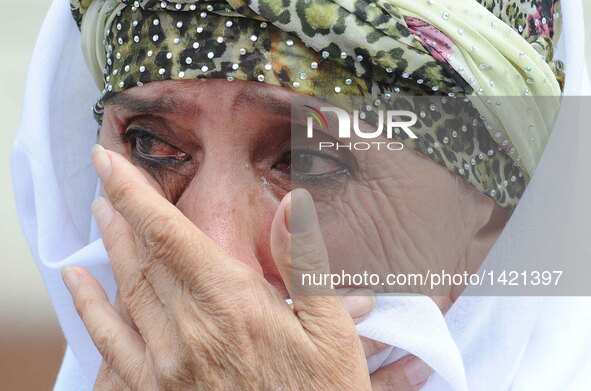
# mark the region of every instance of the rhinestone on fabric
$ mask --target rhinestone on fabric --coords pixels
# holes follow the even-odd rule
[[[309,35],[281,31],[281,21],[274,25],[248,15],[236,18],[242,11],[215,2],[126,0],[116,2],[112,4],[124,4],[113,23],[105,29],[106,58],[100,66],[104,71],[105,88],[103,93],[141,85],[152,80],[219,77],[229,81],[244,80],[263,82],[290,88],[306,95],[321,91],[325,94],[368,94],[369,107],[364,107],[363,115],[374,119],[378,109],[395,103],[392,94],[435,96],[435,105],[429,103],[416,109],[431,140],[411,144],[421,152],[429,154],[454,172],[467,175],[472,183],[496,161],[503,161],[509,153],[515,155],[509,162],[516,161],[520,153],[512,145],[510,135],[497,120],[503,109],[500,99],[480,98],[491,110],[490,122],[477,121],[470,126],[449,122],[450,128],[442,129],[439,122],[447,117],[454,104],[462,102],[466,95],[503,94],[506,80],[518,80],[523,95],[533,95],[545,79],[540,69],[538,59],[520,52],[517,46],[507,43],[507,58],[515,60],[513,69],[505,70],[489,55],[488,44],[478,40],[471,24],[462,19],[461,6],[446,9],[439,0],[424,0],[424,4],[448,33],[451,40],[462,39],[463,54],[473,62],[467,63],[455,47],[450,47],[446,39],[435,39],[417,28],[404,27],[429,50],[419,53],[426,61],[436,50],[449,66],[442,75],[436,62],[409,61],[404,50],[394,57],[375,52],[382,43],[389,45],[386,38],[377,45],[359,46],[345,44],[339,39],[327,39],[319,43]],[[513,191],[523,185],[522,180],[516,185],[508,180],[512,174],[518,179],[519,168],[510,168],[481,191],[490,195],[491,188],[497,190],[497,199],[511,199]],[[534,23],[553,26],[551,14],[543,13],[539,17],[519,20],[512,28],[527,30],[523,37],[534,33]],[[492,18],[489,14],[477,28],[498,30],[488,32],[499,35],[499,41],[505,40],[507,27],[501,18]],[[468,156],[451,163],[449,156],[472,138],[478,141]],[[529,129],[525,124],[525,144],[543,145],[536,129]],[[290,22],[292,28],[302,16],[295,14]],[[508,185],[497,188],[505,174]],[[542,45],[535,42],[531,45],[541,53]],[[303,0],[302,4],[317,4],[318,0]],[[287,62],[293,54],[299,61]],[[277,48],[275,52],[269,54],[268,47]],[[391,34],[384,29],[380,37]],[[366,7],[374,7],[377,3],[369,2]],[[467,81],[454,84],[454,79]],[[467,159],[469,168],[462,167]],[[355,37],[359,43],[364,37]]]

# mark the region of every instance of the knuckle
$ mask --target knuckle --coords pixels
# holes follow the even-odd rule
[[[153,214],[147,216],[146,220],[139,225],[139,237],[138,254],[140,262],[140,270],[142,274],[150,280],[153,278],[159,278],[162,274],[162,265],[167,269],[173,264],[182,266],[182,262],[177,262],[177,260],[183,258],[187,254],[191,254],[190,259],[195,259],[195,255],[190,250],[188,244],[192,238],[187,236],[183,230],[183,227],[176,223],[173,217],[162,215]]]
[[[176,359],[160,360],[160,361],[157,373],[158,382],[162,390],[179,390],[194,386],[196,382],[196,363],[192,360],[185,358],[185,355],[178,355]]]
[[[128,180],[123,180],[118,183],[112,185],[106,184],[106,189],[110,196],[113,206],[118,210],[126,204],[131,198],[132,200],[134,195],[137,190],[137,186],[132,182]]]
[[[151,309],[149,308],[143,308],[151,306],[150,300],[151,292],[151,288],[147,282],[143,277],[142,279],[131,285],[126,291],[121,293],[122,295],[122,299],[127,305],[130,314],[133,318],[137,317],[139,313],[142,313]]]
[[[118,340],[110,328],[101,328],[101,331],[95,334],[93,340],[97,348],[103,357],[104,361],[111,365],[113,364],[115,358],[116,358],[113,354],[113,345]]]
[[[139,226],[139,231],[150,253],[157,258],[162,258],[167,256],[171,252],[178,250],[176,245],[179,241],[179,237],[182,233],[177,224],[175,224],[174,218],[168,215],[162,214],[152,214],[147,216],[143,223]]]
[[[240,315],[246,326],[250,329],[256,327],[258,328],[262,325],[268,322],[269,308],[269,299],[273,293],[269,292],[266,286],[257,282],[259,276],[253,272],[251,276],[245,275],[239,276],[234,286],[238,291],[248,293],[242,299],[242,304],[237,308],[241,308]],[[232,294],[233,298],[238,295]]]
[[[85,324],[89,321],[89,317],[97,308],[100,304],[99,300],[93,298],[87,297],[78,298],[75,303],[75,308],[78,314],[82,320]]]

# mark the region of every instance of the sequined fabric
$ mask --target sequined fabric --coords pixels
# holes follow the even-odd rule
[[[309,96],[360,95],[386,106],[393,96],[437,96],[437,104],[426,107],[408,100],[415,113],[421,113],[419,140],[412,140],[400,135],[401,141],[454,172],[504,207],[513,208],[521,196],[548,139],[556,106],[538,107],[527,100],[528,96],[559,96],[561,75],[552,58],[559,18],[559,0],[378,0],[374,1],[282,0],[227,1],[71,0],[72,12],[82,31],[86,60],[102,92],[94,111],[100,121],[104,99],[123,90],[159,80],[204,78],[221,78],[263,82],[287,88]],[[525,97],[522,104],[502,105],[491,96]],[[473,105],[460,106],[453,101],[465,96],[471,97]]]

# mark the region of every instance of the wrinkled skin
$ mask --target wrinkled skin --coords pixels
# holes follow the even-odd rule
[[[344,268],[351,273],[366,270],[382,273],[418,272],[428,270],[475,271],[503,228],[508,215],[491,200],[468,188],[442,167],[410,150],[379,153],[355,152],[299,161],[284,158],[291,147],[291,117],[278,102],[289,102],[290,92],[258,83],[209,80],[205,81],[159,82],[128,90],[107,104],[99,142],[106,148],[119,153],[139,168],[150,185],[170,202],[224,253],[248,266],[257,275],[261,276],[285,298],[290,294],[271,251],[270,234],[281,201],[294,186],[307,188],[315,200],[324,241],[333,271]],[[373,389],[416,389],[422,382],[411,384],[406,379],[402,363],[393,363],[390,373],[371,380]],[[326,373],[350,374],[364,386],[362,362],[348,363],[344,370],[335,362],[327,364]],[[462,287],[446,287],[430,294],[444,312],[461,292]],[[326,327],[327,346],[332,346],[336,355],[346,354],[337,349],[339,337],[349,338],[351,329],[339,330]],[[118,388],[107,383],[115,378],[112,365],[107,361],[100,373],[97,389]],[[125,299],[118,301],[118,313],[132,326],[134,310]],[[293,175],[302,168],[326,174],[320,182]],[[359,347],[349,342],[347,354],[358,359]],[[270,348],[268,352],[279,356],[265,358],[272,362],[286,352]],[[338,388],[339,379],[329,379],[322,387]],[[173,165],[154,158],[177,157]],[[141,136],[130,136],[128,130],[142,128]],[[382,348],[380,345],[365,349],[366,356]],[[179,364],[179,370],[192,363],[190,357]],[[145,132],[151,133],[167,143],[155,142]],[[311,355],[306,365],[318,367]],[[307,360],[305,352],[291,360]],[[159,100],[161,112],[152,103]],[[280,338],[271,331],[265,336]],[[281,308],[279,318],[287,317]],[[237,336],[222,336],[234,341]],[[289,372],[287,366],[276,368]],[[146,159],[148,149],[151,161]],[[297,213],[297,203],[292,212]]]
[[[294,174],[305,162],[285,163],[284,154],[292,149],[318,151],[317,144],[303,142],[301,137],[291,137],[291,118],[277,102],[287,102],[287,110],[293,92],[261,83],[202,80],[177,82],[173,81],[160,82],[129,90],[122,94],[135,99],[161,99],[174,105],[176,112],[143,114],[127,109],[123,98],[107,103],[100,141],[106,148],[120,153],[138,166],[166,198],[174,204],[196,225],[225,250],[260,273],[274,286],[285,293],[282,281],[270,256],[269,227],[278,203],[292,187],[302,187],[310,191],[315,201],[333,270],[344,269],[352,273],[366,270],[379,273],[422,272],[428,270],[475,271],[505,223],[508,215],[491,200],[466,186],[446,170],[412,150],[380,151],[328,152],[328,159],[313,158],[313,173],[336,172],[320,180],[301,179]],[[193,158],[192,162],[155,168],[134,158],[132,143],[121,142],[121,133],[137,127],[162,134],[164,140],[176,147],[165,149],[168,154],[180,150]],[[432,293],[454,300],[461,290],[446,287]],[[335,120],[326,133],[336,138]],[[342,174],[345,165],[351,174]],[[353,138],[352,142],[367,141]]]

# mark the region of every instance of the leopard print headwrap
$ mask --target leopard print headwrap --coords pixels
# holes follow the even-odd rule
[[[553,61],[553,48],[558,35],[560,17],[559,0],[175,0],[71,0],[72,13],[81,30],[85,58],[102,92],[95,108],[96,120],[101,121],[104,99],[123,90],[153,81],[174,79],[221,78],[262,82],[287,88],[308,96],[354,95],[370,96],[374,102],[386,102],[397,96],[436,96],[441,100],[424,108],[419,101],[410,103],[415,113],[420,112],[421,137],[412,140],[400,134],[401,141],[449,169],[503,206],[512,209],[521,197],[547,142],[559,103],[563,78],[563,63]],[[451,103],[469,96],[472,104],[460,109]],[[490,97],[517,97],[508,105]],[[532,97],[557,97],[538,104]]]

